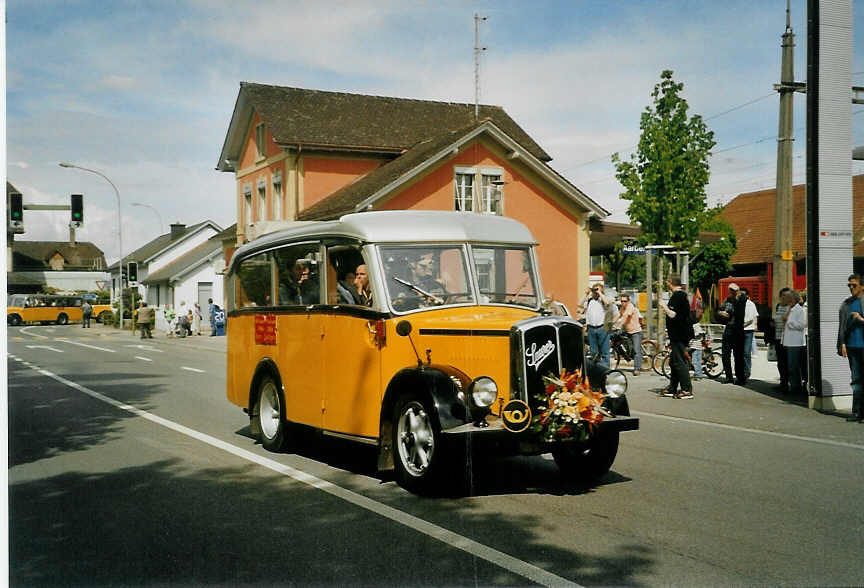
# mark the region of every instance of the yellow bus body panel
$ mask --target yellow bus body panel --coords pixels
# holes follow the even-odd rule
[[[291,314],[276,314],[276,345],[256,343],[255,314],[240,314],[230,317],[227,332],[227,395],[230,402],[248,409],[253,377],[257,368],[263,360],[272,360],[278,368],[285,392],[285,416],[287,420],[337,432],[368,437],[378,437],[381,404],[389,382],[401,369],[416,367],[417,360],[408,337],[400,337],[395,331],[397,322],[408,320],[412,325],[411,335],[424,364],[429,359],[432,364],[453,366],[471,379],[481,376],[492,377],[498,385],[499,397],[508,400],[510,391],[509,330],[512,324],[537,315],[533,311],[516,308],[485,306],[469,306],[431,310],[384,320],[386,336],[384,344],[379,349],[374,333],[375,321],[321,309]],[[493,412],[498,414],[498,403],[494,403]]]

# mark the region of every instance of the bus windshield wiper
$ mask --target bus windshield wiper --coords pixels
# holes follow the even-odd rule
[[[444,299],[424,290],[413,284],[396,276],[392,276],[392,279],[405,286],[411,289],[425,297],[433,301],[435,304],[442,305],[444,304]]]

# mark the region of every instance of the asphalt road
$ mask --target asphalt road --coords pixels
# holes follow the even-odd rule
[[[477,460],[469,471],[474,483],[470,495],[428,499],[411,495],[375,472],[372,451],[332,440],[307,440],[297,453],[269,454],[248,436],[248,418],[225,400],[224,347],[219,340],[140,341],[99,324],[89,331],[75,326],[8,329],[10,560],[12,585],[309,585],[595,585],[864,584],[864,426],[782,401],[766,391],[703,382],[692,402],[658,398],[653,392],[663,381],[646,375],[632,381],[631,405],[641,418],[642,430],[624,434],[612,472],[591,489],[562,482],[554,462],[544,457]]]

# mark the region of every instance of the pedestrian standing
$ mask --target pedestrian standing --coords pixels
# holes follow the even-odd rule
[[[745,349],[745,335],[744,331],[747,296],[744,291],[739,289],[734,304],[734,314],[733,318],[734,322],[732,348],[734,359],[736,384],[745,385],[748,379],[748,375],[746,370]],[[747,353],[751,352],[748,347]]]
[[[166,303],[165,308],[163,312],[166,323],[166,337],[172,337],[175,325],[175,313],[172,308],[170,303]]]
[[[749,297],[749,290],[746,288],[741,288],[741,295],[745,298],[744,307],[743,338],[742,349],[742,357],[744,364],[744,384],[748,381],[750,377],[752,365],[752,356],[755,351],[755,333],[758,317],[758,310],[755,304]]]
[[[672,273],[667,279],[666,286],[672,292],[668,304],[661,298],[659,305],[668,318],[666,323],[670,344],[670,381],[668,387],[661,393],[665,396],[671,396],[677,399],[690,399],[694,398],[686,356],[688,345],[694,336],[690,313],[690,306],[686,293],[682,288],[680,275]]]
[[[705,337],[704,329],[701,326],[699,322],[693,322],[694,338],[690,341],[691,355],[691,361],[693,368],[694,374],[693,378],[698,380],[703,378],[702,366],[703,344]]]
[[[634,355],[633,375],[638,376],[642,368],[642,350],[641,345],[643,333],[640,321],[641,316],[638,309],[631,301],[629,294],[621,294],[621,300],[622,304],[618,321],[615,324],[615,328],[623,328],[630,339]]]
[[[839,312],[839,323],[837,347],[838,354],[847,358],[850,367],[852,392],[853,392],[852,415],[846,421],[864,422],[864,403],[862,403],[862,392],[864,385],[862,378],[864,367],[864,310],[862,310],[862,297],[864,297],[864,288],[861,283],[861,277],[857,274],[851,274],[848,279],[848,287],[851,295],[841,304]]]
[[[210,326],[210,336],[215,336],[216,332],[215,333],[214,316],[214,306],[212,298],[208,298],[208,319]]]
[[[609,334],[605,327],[607,320],[607,309],[611,306],[615,306],[613,300],[603,294],[603,285],[598,283],[586,290],[586,297],[583,303],[586,319],[590,352],[593,359],[608,366],[610,362],[610,347]]]
[[[790,308],[785,303],[785,295],[791,288],[785,287],[779,291],[779,301],[775,306],[773,319],[775,332],[775,348],[777,360],[777,366],[780,379],[780,389],[783,394],[788,394],[788,363],[786,350],[782,343],[783,333],[785,322],[785,318]]]
[[[198,302],[194,302],[193,315],[192,329],[194,334],[200,336],[201,334],[200,329],[202,317],[200,304]]]
[[[137,324],[141,331],[141,339],[153,338],[151,329],[155,314],[152,308],[148,307],[146,302],[142,301],[138,310],[137,317]]]
[[[82,328],[91,328],[92,305],[86,300],[84,300],[81,307],[82,309]]]
[[[800,296],[796,291],[791,290],[786,293],[786,303],[790,308],[786,315],[785,319],[783,338],[783,344],[787,352],[788,378],[790,394],[797,396],[801,395],[803,390],[803,381],[802,364],[805,360],[805,347],[804,330],[806,326],[806,316],[804,308],[800,303]],[[860,302],[858,308],[860,309]]]
[[[725,375],[725,383],[734,383],[734,377],[732,365],[732,359],[734,347],[734,343],[736,338],[734,314],[735,314],[735,303],[737,299],[739,291],[739,286],[735,283],[730,283],[728,287],[728,295],[723,303],[717,313],[719,321],[725,325],[722,340],[722,347],[721,354]]]

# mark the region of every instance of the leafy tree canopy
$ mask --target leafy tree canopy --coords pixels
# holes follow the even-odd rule
[[[705,187],[709,180],[710,173],[708,158],[715,143],[713,135],[699,115],[688,116],[688,103],[680,96],[684,84],[674,82],[672,70],[664,70],[661,75],[661,80],[652,90],[653,105],[647,106],[640,119],[641,135],[637,149],[628,161],[622,161],[617,153],[611,158],[616,168],[616,177],[626,191],[620,196],[631,202],[628,208],[629,219],[641,226],[644,242],[689,247],[698,237],[706,206]]]
[[[702,230],[721,233],[722,239],[714,243],[702,244],[694,253],[690,266],[690,272],[691,282],[701,289],[705,295],[722,278],[728,276],[732,271],[731,259],[737,249],[737,239],[733,227],[726,221],[718,216],[723,207],[718,207],[709,210],[703,215]]]

